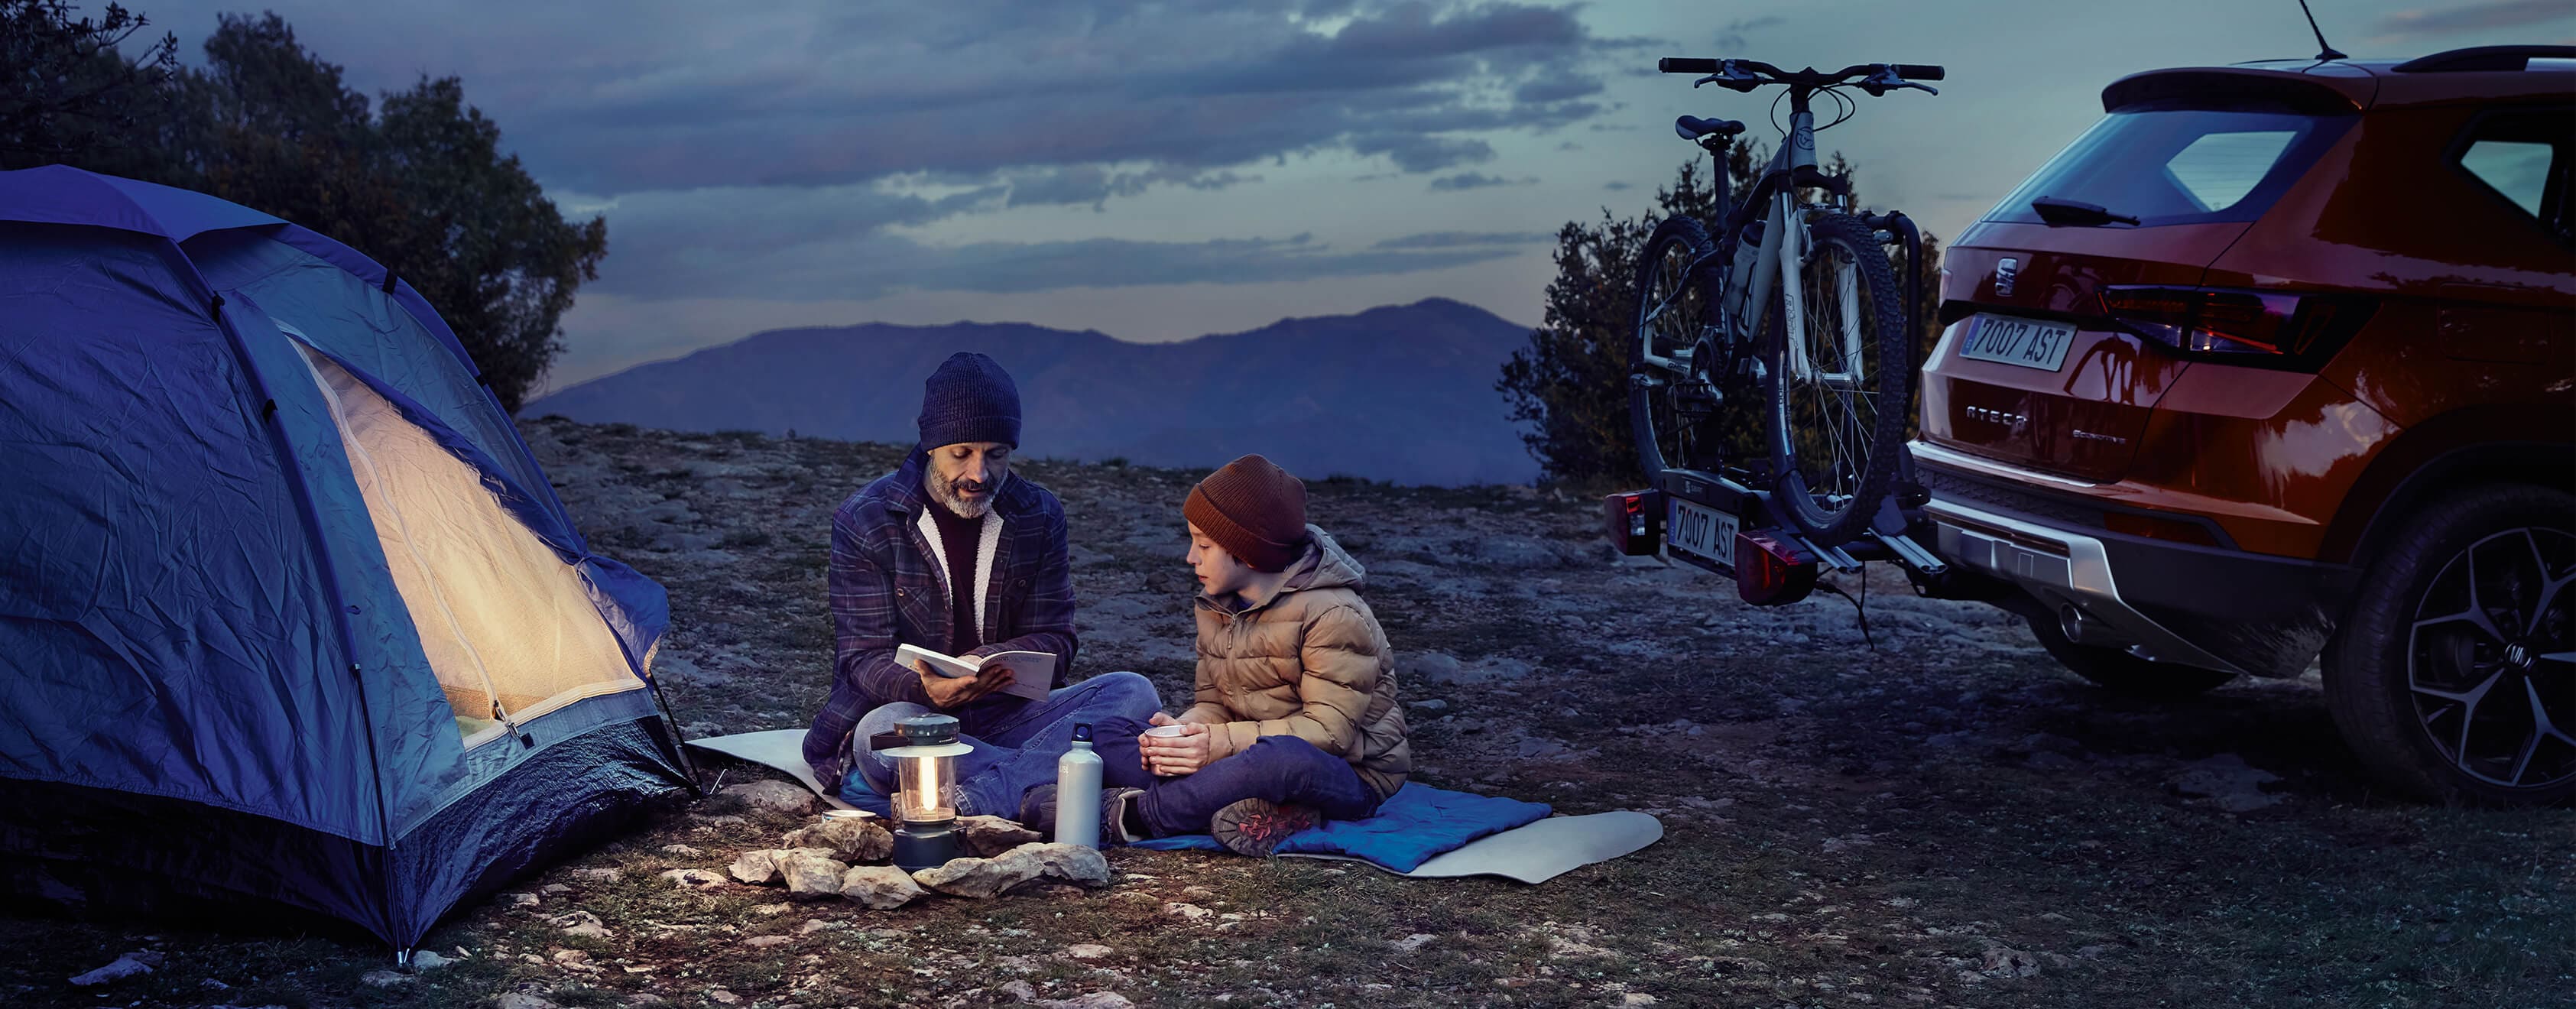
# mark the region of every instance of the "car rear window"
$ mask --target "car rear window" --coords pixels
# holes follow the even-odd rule
[[[2029,202],[2042,196],[2100,205],[2114,214],[2138,218],[2141,226],[2254,220],[2335,141],[2356,117],[2311,115],[2285,112],[2160,109],[2109,114],[2043,166],[1988,214],[1987,220],[2032,223],[2043,221]]]

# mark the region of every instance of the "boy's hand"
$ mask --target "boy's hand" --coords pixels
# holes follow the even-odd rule
[[[1149,720],[1154,726],[1184,724],[1183,735],[1175,737],[1138,736],[1140,760],[1144,770],[1157,776],[1170,777],[1194,773],[1207,762],[1209,746],[1207,725],[1194,723],[1180,723],[1166,714],[1157,711]]]
[[[1014,673],[1007,667],[989,665],[980,669],[974,677],[948,677],[937,674],[926,661],[916,660],[914,667],[933,706],[942,709],[952,709],[974,701],[1013,683]]]

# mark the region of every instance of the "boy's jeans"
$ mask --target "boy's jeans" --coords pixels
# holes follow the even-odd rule
[[[1136,736],[1146,725],[1122,722],[1095,725],[1095,748],[1103,756],[1104,786],[1145,788],[1138,807],[1152,838],[1208,833],[1215,812],[1246,797],[1310,807],[1327,820],[1358,820],[1374,814],[1381,800],[1346,760],[1293,735],[1264,735],[1243,751],[1205,764],[1196,773],[1170,778],[1155,777],[1141,767]]]
[[[974,747],[971,753],[954,758],[962,816],[982,814],[1016,817],[1023,792],[1031,786],[1055,780],[1057,759],[1071,748],[1072,728],[1078,723],[1104,724],[1122,720],[1140,723],[1162,707],[1153,683],[1138,673],[1121,671],[1101,674],[1052,692],[1043,702],[1017,698],[983,699],[952,713],[960,719],[960,741]],[[893,731],[900,719],[939,712],[917,703],[897,702],[872,709],[858,723],[852,735],[852,769],[842,798],[865,809],[885,807],[898,785],[894,758],[869,752],[868,741],[874,735]],[[1128,761],[1135,761],[1131,741]]]

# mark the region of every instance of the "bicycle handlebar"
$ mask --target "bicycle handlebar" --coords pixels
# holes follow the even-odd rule
[[[1789,71],[1755,60],[1667,57],[1658,61],[1659,72],[1713,75],[1726,74],[1730,68],[1756,76],[1718,81],[1721,85],[1748,90],[1751,86],[1767,83],[1820,86],[1843,83],[1854,77],[1867,79],[1883,69],[1906,80],[1941,80],[1945,78],[1945,69],[1939,65],[1916,64],[1856,64],[1832,73],[1809,70]]]

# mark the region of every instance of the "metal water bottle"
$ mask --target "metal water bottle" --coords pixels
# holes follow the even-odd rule
[[[1057,801],[1053,836],[1055,841],[1096,848],[1098,844],[1102,773],[1102,759],[1094,751],[1091,725],[1084,723],[1074,726],[1071,747],[1058,761]]]

